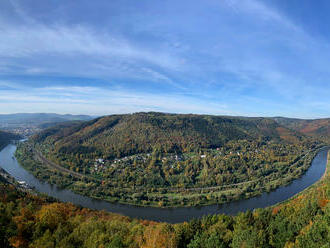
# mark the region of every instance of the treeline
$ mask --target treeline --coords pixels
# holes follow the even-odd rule
[[[242,213],[236,216],[217,215],[209,216],[200,219],[178,224],[159,223],[150,221],[133,219],[100,211],[94,211],[64,203],[53,202],[46,198],[17,191],[13,186],[0,182],[0,247],[21,247],[48,248],[59,247],[63,248],[84,247],[92,248],[111,247],[121,248],[156,247],[180,248],[247,247],[328,247],[330,240],[330,179],[328,170],[327,175],[318,183],[291,200],[273,207]]]

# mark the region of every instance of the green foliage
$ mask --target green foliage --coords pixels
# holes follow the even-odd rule
[[[73,176],[69,173],[44,164],[36,160],[30,143],[20,144],[15,155],[21,164],[38,178],[60,186],[69,188],[78,193],[108,200],[141,205],[171,206],[180,205],[197,205],[228,202],[235,199],[252,197],[264,191],[269,191],[287,183],[303,174],[309,166],[311,161],[317,150],[307,150],[304,144],[279,144],[273,143],[259,144],[251,140],[230,141],[219,149],[203,149],[204,157],[195,152],[179,154],[164,154],[160,152],[154,152],[150,155],[146,154],[141,154],[111,161],[105,160],[95,172],[94,167],[95,160],[91,160],[91,165],[85,167],[81,171],[78,166],[71,169],[75,172],[80,171],[81,177]]]
[[[265,118],[248,118],[150,113],[140,113],[131,115],[113,115],[78,124],[65,124],[45,130],[35,136],[28,142],[19,146],[16,155],[22,165],[40,179],[68,188],[78,193],[100,199],[138,205],[147,205],[163,207],[174,206],[202,205],[227,202],[243,198],[253,197],[265,191],[270,191],[299,177],[306,171],[320,143],[306,139],[302,136],[278,125],[275,121]],[[41,151],[45,157],[42,163],[33,154]],[[57,170],[52,164],[57,163]]]
[[[265,118],[248,118],[193,115],[185,115],[154,113],[139,113],[131,115],[114,115],[103,117],[87,122],[80,124],[75,124],[50,128],[34,136],[33,140],[37,143],[48,145],[50,150],[57,153],[59,157],[69,155],[82,154],[84,158],[87,158],[99,156],[110,159],[117,158],[139,153],[151,153],[156,147],[158,151],[166,153],[180,153],[184,152],[195,151],[201,148],[213,148],[221,146],[229,141],[242,139],[255,140],[259,139],[270,140],[270,139],[279,141],[284,140],[289,142],[302,140],[304,138],[296,133],[282,127],[273,120]],[[73,156],[68,159],[72,160]]]
[[[33,142],[20,145],[16,155],[26,168],[35,173],[38,177],[74,190],[80,193],[108,199],[121,200],[125,202],[146,204],[156,202],[166,205],[221,202],[251,196],[266,189],[270,190],[299,176],[307,169],[319,144],[282,128],[272,120],[259,118],[253,119],[187,115],[182,116],[153,113],[145,114],[141,113],[134,115],[114,116],[97,119],[83,124],[67,125],[61,128],[52,128],[35,137]],[[137,220],[118,215],[77,207],[67,203],[54,202],[47,198],[19,191],[12,185],[5,183],[5,179],[0,178],[0,247],[59,247],[63,248],[84,247],[95,247],[99,248],[116,247],[142,248],[153,247],[186,248],[233,247],[328,247],[330,240],[330,164],[328,164],[326,174],[320,182],[288,201],[272,207],[250,211],[234,216],[219,215],[207,216],[200,219],[178,224],[168,224]],[[33,148],[41,149],[48,158],[83,174],[83,177],[78,179],[40,163],[36,163]],[[102,171],[92,172],[86,168],[89,162],[101,157],[110,163],[123,156],[129,157]],[[230,188],[226,191],[213,188],[218,186]],[[263,178],[250,184],[239,183]],[[142,190],[138,185],[145,185],[146,191]],[[129,185],[126,189],[120,188],[122,184]],[[196,190],[196,186],[202,189]]]
[[[84,247],[114,247],[118,248],[123,247],[137,248],[158,247],[184,248],[239,247],[327,247],[330,242],[330,174],[328,169],[326,176],[320,182],[288,201],[273,207],[246,212],[235,216],[218,215],[206,216],[200,219],[178,224],[170,224],[136,220],[121,216],[77,207],[67,203],[52,202],[47,198],[35,196],[17,190],[11,185],[0,183],[0,241],[1,247],[59,247],[63,248]]]

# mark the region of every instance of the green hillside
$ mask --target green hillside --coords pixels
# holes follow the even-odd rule
[[[264,118],[250,118],[228,117],[193,115],[184,115],[153,113],[139,113],[131,115],[115,115],[103,117],[81,124],[66,127],[60,126],[49,129],[37,135],[33,138],[35,142],[51,144],[54,151],[60,154],[80,153],[89,154],[110,158],[118,158],[129,155],[140,153],[152,152],[156,146],[163,152],[178,152],[193,151],[200,148],[215,148],[225,145],[228,141],[245,139],[248,140],[255,140],[260,139],[278,142],[296,143],[302,140],[302,136],[281,126],[273,120]]]

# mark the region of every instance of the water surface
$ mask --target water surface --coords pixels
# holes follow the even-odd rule
[[[102,200],[98,200],[77,194],[67,189],[60,189],[55,185],[51,185],[45,182],[41,182],[21,166],[14,157],[16,146],[11,144],[5,147],[0,153],[0,166],[10,174],[17,180],[24,181],[29,185],[35,187],[36,190],[58,199],[64,202],[71,202],[77,205],[93,209],[102,210],[117,213],[136,218],[175,223],[192,220],[194,218],[199,218],[205,215],[222,213],[229,214],[236,214],[243,211],[270,206],[288,199],[313,184],[321,178],[325,171],[327,160],[327,152],[329,148],[324,148],[317,154],[307,172],[300,178],[295,180],[289,185],[277,188],[276,190],[269,193],[263,193],[262,195],[248,199],[245,199],[220,205],[214,205],[198,207],[161,208],[147,207],[141,207],[123,204],[111,203]]]

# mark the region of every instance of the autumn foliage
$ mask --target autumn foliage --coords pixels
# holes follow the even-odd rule
[[[265,209],[258,209],[252,212],[242,213],[236,216],[217,215],[207,216],[201,219],[179,224],[160,223],[146,220],[138,220],[102,211],[95,211],[65,203],[54,202],[44,197],[39,197],[17,191],[13,186],[2,183],[0,185],[0,247],[16,247],[23,248],[32,247],[36,248],[69,247],[107,248],[112,247],[170,248],[181,247],[195,248],[228,247],[327,247],[330,241],[330,231],[329,227],[330,219],[330,175],[327,174],[320,182],[287,202]]]

